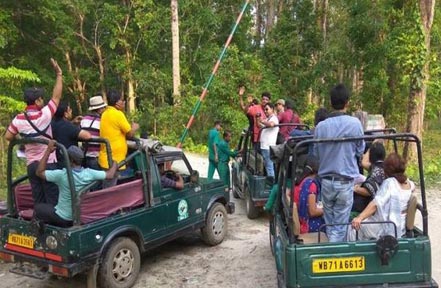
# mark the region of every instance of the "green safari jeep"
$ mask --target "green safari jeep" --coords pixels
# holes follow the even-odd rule
[[[269,182],[266,176],[266,172],[263,157],[253,146],[252,140],[253,136],[253,133],[247,129],[244,129],[240,138],[237,150],[242,150],[241,156],[236,157],[233,162],[232,169],[232,188],[233,196],[236,198],[244,199],[246,204],[246,214],[249,219],[254,219],[258,217],[262,208],[268,199],[273,184]],[[310,129],[307,125],[296,123],[277,124],[276,127],[289,126],[302,127],[302,129]],[[272,127],[265,127],[259,131],[259,139],[261,131]],[[277,177],[277,164],[275,170]]]
[[[431,262],[431,247],[428,231],[428,215],[426,201],[421,146],[420,140],[414,134],[402,133],[374,135],[355,138],[325,139],[308,139],[304,140],[290,139],[286,144],[280,166],[277,197],[273,207],[273,217],[270,222],[270,238],[271,248],[275,258],[278,287],[438,287],[437,283],[432,279]],[[297,207],[291,198],[287,199],[286,194],[290,192],[298,176],[298,162],[308,150],[303,148],[317,143],[321,144],[360,140],[371,141],[378,138],[383,139],[387,142],[393,142],[394,147],[403,147],[403,142],[412,142],[417,146],[419,179],[418,179],[420,195],[411,197],[408,203],[406,222],[406,235],[397,235],[395,226],[395,235],[389,235],[367,241],[338,242],[332,243],[328,242],[325,232],[326,224],[320,226],[320,232],[301,234]],[[415,215],[421,217],[422,229],[414,225]],[[349,223],[341,223],[336,225],[352,225]],[[389,225],[396,225],[390,221]]]
[[[63,228],[41,223],[33,219],[33,203],[31,189],[26,176],[13,177],[13,154],[15,145],[38,141],[47,144],[44,140],[15,140],[10,143],[8,150],[8,213],[0,219],[0,258],[7,262],[16,262],[11,272],[42,279],[52,274],[64,277],[71,277],[79,273],[87,273],[87,287],[95,287],[97,283],[102,287],[132,287],[136,281],[140,270],[142,252],[156,247],[190,232],[201,229],[202,238],[209,245],[216,245],[222,242],[227,232],[227,213],[234,213],[234,204],[230,202],[228,188],[219,180],[210,180],[199,178],[198,172],[193,170],[185,155],[180,149],[160,145],[160,143],[136,141],[127,159],[119,164],[132,167],[132,173],[119,178],[116,186],[100,190],[92,189],[99,183],[92,183],[80,191],[75,191],[73,187],[73,178],[65,147],[57,143],[65,158],[71,190],[73,218],[73,227]],[[164,163],[169,170],[163,175],[173,178],[177,171],[184,178],[184,189],[161,188],[161,177],[158,165]],[[98,139],[105,144],[110,152],[108,142],[103,139]]]

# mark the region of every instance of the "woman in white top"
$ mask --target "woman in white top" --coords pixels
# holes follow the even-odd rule
[[[400,238],[406,233],[406,224],[407,208],[410,197],[415,188],[415,184],[407,178],[405,174],[406,164],[403,158],[396,153],[391,153],[384,162],[384,171],[386,177],[375,197],[363,211],[357,217],[352,220],[352,228],[348,234],[348,239],[351,241],[355,240],[355,230],[358,230],[358,240],[364,240],[375,239],[383,235],[395,235],[394,227],[391,223],[381,224],[365,224],[361,222],[386,221],[390,221],[396,224],[397,230],[397,237]]]

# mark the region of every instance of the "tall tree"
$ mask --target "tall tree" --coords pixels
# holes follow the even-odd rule
[[[427,83],[430,75],[429,71],[430,53],[430,37],[435,11],[435,0],[419,0],[419,10],[421,25],[421,32],[423,33],[425,50],[422,59],[423,60],[422,65],[417,65],[415,71],[410,76],[410,89],[408,107],[407,131],[416,134],[422,141],[423,124],[426,99]],[[416,155],[416,146],[407,144],[403,152],[406,159],[414,159]]]
[[[172,48],[173,82],[173,101],[175,105],[179,105],[181,101],[180,96],[180,54],[179,35],[178,4],[178,0],[171,0],[171,20],[172,42]]]

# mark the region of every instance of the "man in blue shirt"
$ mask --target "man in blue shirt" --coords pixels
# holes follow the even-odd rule
[[[365,144],[363,140],[358,141],[331,143],[333,142],[324,143],[319,143],[314,146],[314,155],[318,157],[320,163],[318,175],[321,180],[321,184],[322,200],[324,208],[324,217],[326,224],[341,224],[348,223],[351,209],[353,202],[353,192],[354,180],[359,174],[358,158],[364,153]],[[345,114],[348,106],[349,96],[349,91],[343,84],[339,84],[330,91],[331,105],[334,111],[329,114],[327,119],[319,123],[315,129],[314,134],[314,139],[356,137],[360,137],[364,135],[363,128],[359,120],[356,118]],[[346,225],[337,225],[335,226],[327,226],[326,232],[330,242],[344,241],[346,234]]]
[[[40,203],[35,206],[35,214],[37,219],[46,223],[62,227],[67,227],[72,226],[72,203],[70,187],[68,180],[67,172],[66,168],[54,170],[46,170],[46,163],[49,156],[56,148],[54,140],[50,140],[47,148],[43,157],[39,163],[35,174],[42,179],[56,184],[59,189],[59,193],[58,202],[55,207],[51,204],[47,203]],[[67,150],[71,165],[73,177],[74,187],[76,193],[87,185],[96,180],[112,179],[117,171],[117,164],[113,161],[113,166],[107,171],[96,170],[81,167],[85,153],[77,146],[72,145]]]

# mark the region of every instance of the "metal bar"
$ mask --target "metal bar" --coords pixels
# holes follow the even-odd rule
[[[222,50],[216,63],[213,68],[212,72],[204,86],[203,90],[200,97],[196,103],[188,122],[178,143],[177,146],[179,148],[181,147],[188,133],[188,131],[192,125],[195,119],[195,117],[199,110],[202,102],[204,99],[208,91],[208,88],[213,80],[215,75],[228,48],[232,40],[234,34],[241,20],[243,15],[247,8],[249,4],[250,0],[246,0],[239,15],[236,20],[231,32]]]

